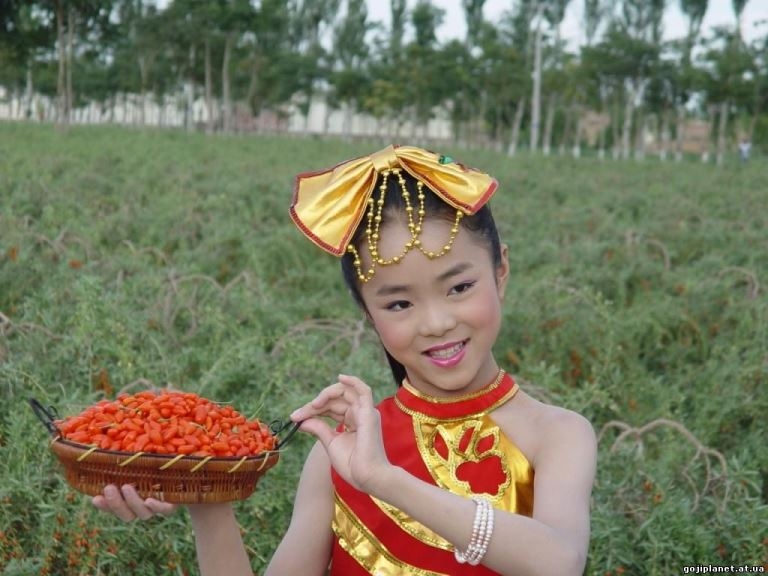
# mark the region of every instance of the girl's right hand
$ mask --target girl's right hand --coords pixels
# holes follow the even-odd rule
[[[338,382],[325,388],[311,401],[292,413],[291,420],[302,423],[300,429],[315,436],[325,448],[332,466],[339,475],[357,489],[376,496],[381,485],[386,485],[386,474],[394,468],[387,457],[382,438],[380,415],[374,404],[371,388],[356,376],[339,375]],[[342,426],[330,427],[322,418],[329,418]]]
[[[124,485],[119,488],[114,485],[109,485],[104,488],[104,494],[93,496],[92,502],[95,507],[105,512],[110,513],[124,521],[128,522],[138,519],[147,520],[156,515],[161,516],[169,516],[176,511],[177,505],[152,498],[142,499],[132,485]]]

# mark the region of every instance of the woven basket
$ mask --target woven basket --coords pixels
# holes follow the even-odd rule
[[[244,458],[209,458],[186,456],[173,456],[145,453],[136,454],[101,450],[56,437],[51,443],[51,448],[63,466],[66,480],[74,489],[89,495],[102,494],[105,486],[109,484],[121,485],[132,484],[143,498],[151,497],[163,501],[177,503],[208,503],[244,500],[252,494],[262,476],[279,461],[278,451],[270,451],[257,456]]]

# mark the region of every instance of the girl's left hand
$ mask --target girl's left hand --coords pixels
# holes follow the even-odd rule
[[[127,484],[120,487],[113,485],[109,485],[104,488],[103,494],[97,495],[91,499],[94,506],[104,512],[110,513],[127,523],[135,520],[147,520],[155,516],[170,516],[178,506],[151,498],[143,499],[132,485]]]
[[[303,421],[300,429],[315,436],[325,448],[333,467],[346,481],[359,490],[372,494],[385,476],[385,472],[393,468],[387,458],[383,445],[379,412],[374,405],[371,389],[359,378],[346,375],[339,375],[338,382],[326,388],[313,400],[290,415],[294,422]],[[321,417],[328,417],[343,426],[341,431],[328,425]]]

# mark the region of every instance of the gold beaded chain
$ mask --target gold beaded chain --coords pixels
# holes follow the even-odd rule
[[[414,221],[414,208],[411,203],[410,194],[400,169],[396,168],[382,172],[382,181],[379,188],[380,194],[377,201],[370,197],[368,203],[365,234],[371,259],[371,265],[366,274],[362,269],[362,263],[358,250],[351,244],[347,247],[347,251],[354,255],[354,264],[359,280],[364,283],[368,282],[373,276],[377,265],[390,265],[399,263],[408,252],[415,247],[430,259],[439,258],[451,250],[459,230],[459,225],[464,213],[457,209],[455,219],[450,231],[449,239],[439,252],[429,251],[424,249],[419,238],[426,213],[424,206],[425,195],[423,189],[424,185],[421,180],[417,180],[418,220]],[[378,250],[378,244],[380,237],[380,229],[388,182],[390,174],[396,174],[405,206],[409,231],[411,238],[405,245],[401,253],[389,259],[385,259],[380,256]]]

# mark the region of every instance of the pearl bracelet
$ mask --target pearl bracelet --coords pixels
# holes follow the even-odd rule
[[[478,565],[487,552],[494,525],[494,510],[489,501],[478,497],[473,497],[473,501],[477,504],[473,525],[472,533],[470,541],[466,551],[462,552],[454,547],[454,555],[457,562],[461,564],[467,563],[473,566]]]

